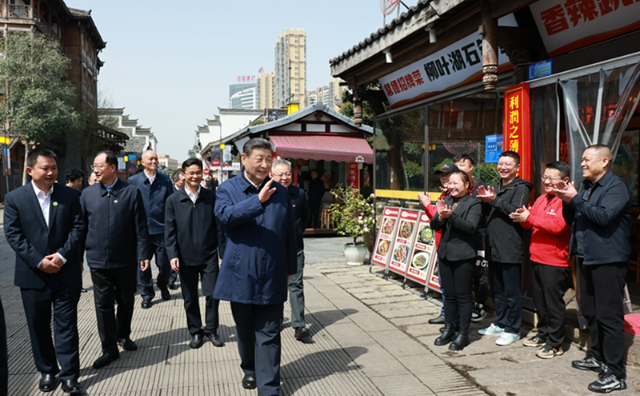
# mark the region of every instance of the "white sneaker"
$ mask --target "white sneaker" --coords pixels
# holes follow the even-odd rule
[[[520,334],[514,333],[502,332],[504,333],[500,336],[496,342],[496,344],[502,346],[506,346],[511,344],[515,342],[520,339]]]
[[[478,330],[478,333],[482,335],[496,336],[500,336],[504,333],[504,329],[494,325],[495,324],[491,324],[488,328],[486,328]]]

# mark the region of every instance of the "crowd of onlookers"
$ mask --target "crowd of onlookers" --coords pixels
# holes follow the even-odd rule
[[[570,179],[570,166],[558,160],[547,164],[540,175],[544,192],[530,206],[531,183],[518,177],[520,170],[520,156],[512,151],[502,152],[497,163],[498,182],[488,187],[472,175],[473,159],[465,154],[455,157],[452,164],[446,164],[436,171],[442,183],[442,193],[434,205],[429,193],[419,194],[419,199],[431,221],[431,228],[436,231],[438,267],[444,303],[442,315],[431,320],[431,324],[444,324],[434,345],[449,345],[449,350],[460,351],[469,344],[469,324],[486,316],[484,305],[489,289],[496,312],[493,324],[478,331],[482,336],[497,336],[496,345],[507,346],[519,340],[522,320],[521,291],[522,268],[527,247],[531,264],[532,295],[538,318],[536,335],[523,341],[524,346],[537,348],[535,356],[547,359],[562,355],[565,330],[565,292],[573,284],[569,260],[575,259],[579,308],[579,315],[586,321],[592,341],[592,346],[584,359],[571,362],[573,368],[598,372],[599,378],[587,386],[590,391],[602,393],[625,389],[623,297],[626,271],[630,253],[630,198],[626,183],[612,172],[612,153],[607,146],[597,144],[586,148],[581,159],[583,183],[577,187]],[[530,245],[525,247],[524,230],[531,230]],[[476,292],[476,304],[472,300],[472,290]]]

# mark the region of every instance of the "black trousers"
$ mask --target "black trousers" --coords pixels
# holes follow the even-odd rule
[[[125,267],[113,269],[99,269],[91,268],[91,276],[94,288],[94,299],[96,311],[98,330],[102,345],[103,352],[118,353],[117,338],[129,338],[131,331],[131,322],[133,314],[137,283],[136,279],[137,265],[131,265]],[[114,300],[118,303],[117,313],[114,304]]]
[[[7,352],[6,329],[6,324],[5,320],[3,306],[0,298],[0,396],[7,396],[8,392],[8,367]]]
[[[164,234],[159,234],[155,235],[149,235],[149,244],[153,249],[155,257],[155,263],[159,270],[157,278],[157,284],[159,288],[166,288],[168,284],[171,271],[170,263],[165,249]],[[144,273],[138,265],[137,274],[138,272],[138,285],[140,294],[143,299],[153,299],[155,295],[153,284],[153,279],[151,265]]]
[[[496,313],[494,324],[509,333],[515,334],[519,334],[522,320],[521,267],[521,263],[503,263],[492,261],[489,265],[491,287]]]
[[[487,265],[483,267],[481,263],[478,263],[478,265],[474,262],[472,283],[475,294],[476,302],[484,305],[489,294],[489,270]]]
[[[263,305],[254,305],[231,302],[232,313],[235,321],[238,340],[238,347],[241,360],[241,367],[245,374],[255,374],[259,396],[278,395],[280,386],[281,337],[279,328],[283,317],[283,304]]]
[[[439,259],[439,272],[442,283],[442,287],[446,290],[444,306],[445,318],[446,323],[452,325],[457,311],[459,308],[460,316],[460,328],[468,328],[470,322],[473,305],[471,296],[473,268],[477,259],[473,259],[460,261],[451,261],[444,259]]]
[[[538,263],[531,261],[532,281],[532,296],[538,317],[538,322],[537,327],[539,331],[537,336],[543,340],[549,345],[555,348],[559,348],[564,343],[565,331],[565,317],[566,311],[563,297],[569,285],[571,271],[569,267],[562,267],[547,265]]]
[[[579,305],[582,313],[587,321],[592,343],[590,354],[598,360],[606,364],[617,377],[622,378],[626,377],[624,362],[625,347],[624,342],[624,321],[623,298],[627,263],[617,263],[594,265],[584,265],[584,259],[578,258]]]
[[[309,200],[308,202],[310,214],[310,223],[309,223],[312,228],[319,228],[320,226],[320,213],[321,201]]]
[[[217,262],[213,262],[209,264],[190,266],[183,263],[180,267],[181,287],[187,319],[187,324],[189,332],[192,336],[199,333],[211,334],[217,331],[219,324],[219,318],[218,314],[219,300],[213,298],[213,294],[219,272],[219,267]],[[201,280],[203,293],[205,297],[206,304],[205,317],[205,327],[203,332],[199,302],[198,285],[198,280]]]
[[[39,372],[45,374],[60,374],[60,380],[78,379],[80,370],[79,359],[79,343],[77,323],[77,307],[81,291],[81,281],[71,284],[62,284],[48,285],[40,289],[29,289],[21,288],[21,295],[30,336],[32,351],[36,367]],[[55,344],[51,336],[51,321],[52,309],[53,307],[54,331]]]

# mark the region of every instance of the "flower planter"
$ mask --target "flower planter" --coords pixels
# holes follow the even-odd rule
[[[364,244],[359,244],[355,245],[355,247],[353,243],[346,243],[344,246],[344,252],[347,262],[347,264],[355,266],[364,264],[364,259],[366,255],[367,249]]]

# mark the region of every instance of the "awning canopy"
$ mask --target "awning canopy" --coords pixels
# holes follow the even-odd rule
[[[272,135],[268,136],[275,147],[276,152],[278,156],[295,158],[343,162],[359,162],[356,159],[366,163],[373,163],[373,152],[366,139],[359,137],[351,137],[320,134],[307,136],[303,135]]]

